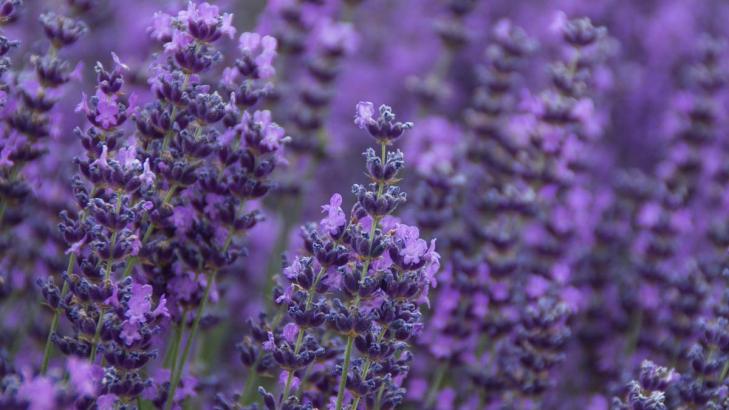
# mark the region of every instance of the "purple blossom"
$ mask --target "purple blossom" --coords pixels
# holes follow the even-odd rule
[[[354,121],[355,125],[360,128],[364,129],[371,123],[375,121],[374,119],[375,111],[374,104],[370,102],[359,102],[356,106],[356,111]]]
[[[341,207],[342,203],[342,196],[336,192],[330,199],[329,204],[321,206],[323,214],[324,212],[327,216],[321,220],[321,225],[324,230],[330,234],[335,234],[345,226],[346,222],[346,217]]]
[[[403,258],[405,263],[410,264],[417,264],[424,257],[428,247],[427,243],[419,237],[419,229],[414,226],[410,226],[402,224],[398,224],[395,229],[395,239],[402,241],[403,245],[399,253]]]
[[[239,39],[239,48],[244,57],[251,59],[256,64],[258,75],[261,79],[266,80],[274,76],[276,72],[273,65],[273,61],[276,55],[277,41],[274,37],[268,36],[262,36],[257,33],[246,32],[242,34]]]
[[[22,383],[18,389],[17,394],[18,399],[28,404],[28,410],[51,410],[55,408],[56,392],[56,387],[49,377],[38,376],[40,377],[29,378]]]
[[[144,161],[143,167],[143,171],[140,177],[144,184],[149,187],[153,185],[155,181],[156,177],[154,173],[153,173],[150,168],[149,161],[148,159]]]
[[[114,410],[115,406],[119,399],[115,394],[105,394],[98,397],[96,401],[97,407],[98,405],[99,410]]]
[[[98,99],[96,120],[101,124],[103,128],[110,128],[118,124],[116,117],[120,111],[114,95],[110,96],[100,92],[97,92],[96,96]]]
[[[69,373],[70,381],[78,393],[83,396],[92,396],[96,394],[97,388],[97,383],[99,382],[101,370],[100,368],[82,359],[74,357],[69,357],[67,360],[66,366]]]
[[[286,340],[290,343],[294,343],[298,334],[299,330],[299,328],[296,324],[292,323],[288,323],[284,326],[283,331],[283,335]]]

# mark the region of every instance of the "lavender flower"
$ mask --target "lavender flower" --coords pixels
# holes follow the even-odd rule
[[[307,225],[301,230],[307,256],[299,256],[284,270],[285,288],[276,290],[276,303],[286,307],[282,330],[268,331],[265,340],[261,330],[256,332],[258,340],[264,340],[260,351],[246,343],[241,348],[247,365],[269,362],[268,354],[281,369],[283,392],[279,401],[263,387],[258,387],[267,406],[295,406],[308,402],[318,406],[333,404],[339,410],[351,400],[351,408],[357,408],[361,400],[387,408],[395,406],[403,399],[404,391],[396,381],[406,374],[410,358],[406,342],[419,332],[421,314],[417,306],[427,302],[428,288],[435,285],[435,274],[439,267],[439,256],[434,250],[435,240],[429,244],[419,237],[419,229],[401,223],[391,215],[406,197],[394,184],[404,164],[402,152],[386,150],[413,124],[397,122],[391,108],[383,105],[375,117],[373,103],[358,103],[354,123],[367,130],[381,147],[381,156],[372,149],[365,151],[367,174],[373,182],[367,186],[354,184],[353,191],[357,201],[348,219],[341,207],[342,197],[336,193],[322,209],[326,215],[318,225]],[[309,383],[335,373],[339,374],[324,391],[309,390]],[[354,356],[355,347],[360,357]]]

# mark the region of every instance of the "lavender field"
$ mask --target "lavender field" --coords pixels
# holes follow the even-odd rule
[[[717,0],[207,0],[0,0],[0,410],[391,410],[729,410],[729,2]]]

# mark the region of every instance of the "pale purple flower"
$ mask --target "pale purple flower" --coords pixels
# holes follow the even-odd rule
[[[156,177],[154,173],[150,170],[149,159],[145,159],[143,166],[143,171],[141,175],[140,174],[140,179],[146,187],[153,187]]]
[[[274,37],[268,36],[262,36],[257,33],[246,32],[241,34],[239,41],[239,48],[243,55],[253,60],[256,64],[259,77],[264,80],[272,77],[275,73],[275,68],[273,65],[273,60],[276,55],[277,41]]]
[[[284,370],[279,374],[279,378],[278,380],[281,385],[286,385],[288,379],[289,373],[289,371],[285,370]],[[298,377],[294,376],[291,380],[291,386],[290,384],[291,391],[296,391],[298,388],[300,384],[300,380]]]
[[[72,244],[64,253],[65,255],[73,254],[78,256],[81,252],[82,248],[86,241],[86,237],[85,235],[82,239]]]
[[[286,278],[292,281],[303,271],[304,267],[302,263],[301,264],[301,259],[297,257],[293,260],[292,264],[287,267],[283,269],[283,273]]]
[[[119,335],[122,340],[127,344],[125,345],[131,346],[135,342],[142,339],[142,337],[139,331],[140,326],[139,323],[128,320],[122,323],[121,331]]]
[[[342,50],[348,54],[354,52],[357,46],[357,35],[353,25],[351,23],[335,22],[327,18],[322,21],[318,27],[317,38],[318,42],[323,48],[331,50]]]
[[[171,38],[173,31],[172,21],[173,22],[172,16],[158,11],[153,14],[152,20],[152,24],[147,30],[152,38],[158,41],[163,41]]]
[[[374,122],[375,108],[373,102],[359,102],[356,106],[356,111],[354,121],[355,125],[361,129],[365,129],[369,123]]]
[[[114,410],[117,402],[119,398],[115,394],[106,394],[99,396],[96,400],[96,404],[99,410]]]
[[[128,303],[128,308],[124,315],[133,323],[141,323],[146,322],[145,315],[151,311],[152,307],[152,301],[151,301],[153,289],[151,286],[146,284],[142,285],[134,282],[131,286],[131,294]]]
[[[233,15],[230,13],[225,13],[222,15],[220,31],[225,35],[227,35],[230,39],[234,38],[236,31],[235,27],[232,24]]]
[[[281,127],[274,123],[270,123],[265,127],[264,132],[264,136],[262,140],[262,145],[272,151],[278,150],[285,137],[285,130]]]
[[[196,210],[192,206],[188,205],[184,205],[173,208],[172,223],[181,233],[185,233],[189,231],[195,219]]]
[[[129,66],[121,62],[121,61],[117,54],[113,52],[111,52],[112,58],[115,65],[115,68],[122,70],[127,71],[129,70]]]
[[[293,294],[293,288],[291,285],[287,285],[284,290],[282,294],[274,301],[278,304],[280,304],[285,302],[287,303],[291,302]]]
[[[188,397],[193,397],[197,395],[196,388],[198,384],[197,379],[191,375],[187,372],[181,377],[181,387],[176,390],[175,395],[175,401],[181,401]]]
[[[171,41],[165,43],[164,47],[165,51],[169,52],[173,52],[185,49],[189,45],[193,44],[193,37],[186,32],[180,31],[174,31],[172,35]]]
[[[659,221],[661,216],[662,210],[661,206],[655,202],[649,202],[642,206],[638,214],[637,220],[639,225],[646,228],[650,228],[656,225]]]
[[[54,410],[56,407],[56,389],[50,378],[42,376],[32,378],[28,377],[20,386],[17,392],[17,398],[29,404],[28,410]]]
[[[96,394],[96,384],[99,379],[101,369],[84,359],[81,359],[71,355],[67,360],[66,367],[69,373],[70,383],[79,394],[86,396],[92,396]]]
[[[120,148],[117,152],[115,159],[120,163],[123,168],[127,170],[136,168],[140,162],[136,158],[136,153],[137,147],[135,138],[133,139],[124,147]]]
[[[201,21],[209,25],[215,25],[218,21],[219,16],[220,16],[218,7],[205,2],[196,7],[195,3],[191,1],[188,5],[188,9],[187,14],[189,19]]]
[[[403,242],[404,246],[399,252],[406,264],[418,264],[428,249],[428,245],[427,242],[419,237],[419,229],[414,226],[410,226],[403,224],[398,224],[395,231],[395,237]]]
[[[130,245],[132,250],[130,253],[134,256],[135,256],[139,255],[139,251],[142,249],[142,241],[139,240],[139,236],[137,235],[132,235],[127,239],[131,242]]]
[[[171,279],[167,286],[168,294],[174,295],[177,300],[189,301],[194,293],[199,287],[198,283],[193,279],[193,275],[188,272],[181,274],[175,275],[175,277]]]
[[[111,286],[112,288],[112,292],[111,296],[104,300],[104,303],[111,306],[118,307],[120,306],[118,294],[118,288],[117,284],[112,282]]]
[[[569,20],[564,10],[555,12],[550,25],[550,31],[557,33],[561,33],[567,25]]]
[[[88,98],[85,92],[81,92],[81,101],[77,105],[75,108],[75,112],[82,112],[88,115],[90,113],[90,109],[88,105]]]
[[[167,308],[167,300],[165,295],[162,295],[159,300],[157,307],[151,312],[151,315],[156,318],[160,316],[168,317],[169,319],[170,315],[169,312]]]
[[[269,331],[267,335],[268,335],[268,339],[267,341],[263,343],[264,350],[268,351],[272,351],[276,349],[276,346],[274,337],[273,333]]]
[[[83,63],[82,61],[77,63],[73,70],[69,73],[69,78],[72,80],[79,82],[83,81],[83,74],[85,66],[84,61]]]
[[[116,96],[112,95],[108,95],[98,90],[96,96],[98,99],[96,121],[100,123],[103,128],[107,129],[117,125],[117,119],[116,117],[119,112],[119,107],[116,101]]]
[[[0,149],[0,167],[11,167],[15,164],[10,158],[11,155],[16,152],[18,148],[22,145],[23,139],[19,133],[12,131],[5,141],[3,141],[3,146],[1,151]]]
[[[299,329],[299,328],[295,323],[291,322],[289,322],[284,326],[283,331],[283,335],[286,340],[287,341],[292,344],[296,341],[298,335]]]
[[[234,86],[237,80],[239,74],[239,70],[234,67],[227,67],[223,69],[221,80],[222,84],[226,86],[230,87]],[[231,94],[231,98],[235,99],[234,95],[236,94]]]
[[[335,234],[340,231],[340,229],[346,225],[346,217],[344,212],[341,207],[342,203],[342,197],[339,193],[335,193],[330,199],[329,204],[322,206],[322,213],[326,213],[328,215],[321,220],[321,227],[330,234]]]
[[[128,320],[132,323],[138,324],[146,322],[148,313],[151,317],[165,316],[170,317],[166,307],[166,299],[163,295],[154,311],[152,308],[152,301],[153,287],[147,284],[142,285],[134,282],[131,287],[131,294],[128,303],[128,308],[125,314]]]

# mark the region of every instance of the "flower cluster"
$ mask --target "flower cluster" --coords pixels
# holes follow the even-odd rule
[[[47,11],[38,18],[48,44],[43,46],[43,53],[28,55],[29,65],[21,69],[8,58],[21,43],[4,35],[0,36],[0,72],[2,79],[0,86],[0,105],[2,109],[3,131],[0,140],[0,224],[7,226],[18,225],[25,215],[21,211],[32,190],[24,173],[32,174],[27,168],[45,154],[48,139],[58,137],[60,131],[61,113],[54,108],[62,97],[69,82],[79,78],[80,63],[75,70],[69,61],[61,56],[89,31],[84,21]],[[21,12],[22,0],[3,1],[0,13],[0,22],[3,26],[15,22]]]
[[[252,326],[251,338],[240,346],[242,360],[254,372],[278,367],[283,388],[279,401],[284,408],[295,408],[309,402],[316,407],[332,405],[337,409],[358,407],[360,402],[391,409],[402,401],[405,393],[400,384],[407,372],[410,355],[408,347],[422,326],[419,306],[428,303],[428,289],[436,284],[435,275],[439,268],[439,256],[435,251],[435,240],[429,244],[421,238],[417,227],[406,225],[392,215],[405,200],[405,195],[395,184],[404,165],[403,153],[387,149],[413,124],[397,122],[391,108],[383,105],[377,114],[373,103],[357,104],[355,123],[370,134],[380,146],[379,156],[372,147],[365,151],[366,173],[371,181],[367,186],[356,184],[351,188],[356,200],[348,218],[342,207],[343,196],[335,193],[321,210],[325,215],[319,224],[309,224],[302,228],[303,250],[283,271],[282,286],[275,289],[275,301],[283,311],[271,322]],[[259,387],[266,403],[276,407],[274,395]],[[246,404],[248,390],[241,399]]]

